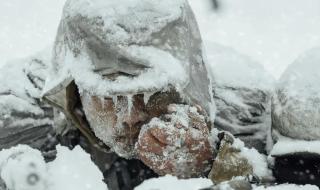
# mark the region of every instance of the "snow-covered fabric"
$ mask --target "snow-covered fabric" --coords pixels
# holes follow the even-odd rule
[[[66,3],[57,36],[54,51],[53,63],[50,74],[46,82],[44,95],[54,94],[69,84],[71,80],[75,80],[80,92],[86,91],[93,95],[102,96],[123,95],[149,92],[165,91],[170,86],[175,87],[187,100],[199,104],[209,112],[215,109],[209,91],[211,87],[202,55],[202,42],[193,13],[185,0],[172,1],[168,0],[123,0],[115,2],[110,0],[94,0],[90,1],[80,0],[70,0]]]
[[[89,155],[83,151],[80,147],[77,147],[73,150],[69,150],[68,148],[59,146],[57,148],[57,158],[53,161],[46,164],[40,152],[25,145],[20,145],[10,149],[2,150],[0,153],[0,181],[3,181],[7,189],[14,190],[59,190],[63,189],[74,190],[108,190],[107,186],[103,182],[103,176],[97,167],[92,162]]]
[[[217,112],[215,121],[215,125],[218,129],[228,131],[245,142],[247,146],[257,148],[260,152],[264,152],[266,143],[267,134],[271,126],[271,96],[273,88],[274,80],[272,76],[268,74],[260,64],[255,62],[248,57],[237,52],[233,49],[216,44],[207,42],[207,46],[208,60],[212,77],[214,77],[216,83],[213,89],[213,96],[217,106]]]
[[[44,85],[48,66],[51,58],[51,48],[47,48],[47,49],[35,55],[28,58],[16,61],[10,62],[0,68],[0,148],[7,148],[15,145],[19,143],[27,143],[39,148],[43,144],[43,140],[49,133],[52,129],[53,109],[49,106],[40,100],[42,89]]]
[[[277,131],[282,135],[296,139],[305,140],[319,140],[320,136],[320,71],[320,48],[316,48],[306,52],[299,57],[294,63],[289,66],[278,82],[275,95],[273,99],[272,120],[273,118],[273,129]]]

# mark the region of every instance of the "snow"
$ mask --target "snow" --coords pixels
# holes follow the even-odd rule
[[[198,190],[203,188],[207,188],[213,185],[212,181],[208,179],[204,178],[197,178],[185,180],[174,177],[169,175],[165,175],[167,176],[146,180],[142,183],[142,184],[135,188],[135,190]]]
[[[185,70],[181,62],[168,53],[164,51],[151,47],[130,46],[128,49],[129,56],[140,60],[140,62],[145,64],[149,69],[138,76],[133,78],[131,77],[118,77],[115,81],[103,80],[102,76],[92,71],[93,69],[88,56],[84,55],[76,58],[71,55],[68,56],[66,64],[70,64],[65,68],[70,71],[76,82],[81,92],[82,91],[86,91],[95,95],[102,96],[106,96],[114,94],[125,94],[129,92],[133,94],[140,92],[157,91],[160,89],[166,89],[170,84],[174,84],[178,90],[183,88],[189,80]],[[50,79],[46,80],[50,82]]]
[[[293,139],[286,137],[278,135],[279,139],[278,140],[274,145],[269,155],[276,156],[288,154],[301,153],[312,153],[319,154],[320,156],[320,148],[319,150],[320,145],[320,141],[314,140],[316,141],[309,141]]]
[[[259,89],[271,91],[274,85],[274,80],[273,76],[268,73],[261,64],[253,60],[249,57],[238,52],[230,47],[226,47],[212,42],[207,41],[206,44],[207,44],[206,49],[207,56],[209,68],[217,85],[221,86],[241,88],[255,89]],[[232,97],[231,99],[236,99]]]
[[[167,176],[156,178],[150,179],[145,181],[139,186],[134,189],[137,190],[198,190],[204,188],[208,188],[212,186],[213,186],[213,184],[209,179],[203,178],[197,178],[185,180],[180,180],[175,177],[168,175]],[[280,184],[282,185],[270,186],[272,187],[257,186],[253,186],[253,190],[318,190],[320,189],[316,186],[312,185],[305,185],[285,184]],[[233,190],[233,188],[231,188],[227,182],[226,182],[219,184],[219,189],[224,190]]]
[[[272,174],[271,170],[269,170],[266,156],[259,153],[256,149],[252,148],[249,148],[245,147],[243,142],[239,139],[235,138],[232,146],[240,150],[240,155],[247,159],[249,163],[253,168],[253,174],[261,179],[270,177]]]
[[[0,153],[0,170],[1,178],[9,189],[16,190],[59,190],[63,189],[72,190],[107,190],[107,188],[103,181],[103,175],[90,159],[90,155],[86,153],[79,147],[74,148],[74,150],[69,150],[67,147],[57,146],[57,158],[53,161],[46,164],[40,152],[25,145],[19,145],[10,149],[2,150]]]
[[[316,186],[312,185],[303,185],[287,184],[283,184],[279,185],[270,187],[262,187],[264,186],[254,188],[254,190],[318,190],[320,189]]]
[[[105,184],[103,181],[104,177],[96,165],[92,161],[89,154],[85,153],[79,146],[75,147],[71,152],[67,147],[57,146],[57,157],[54,161],[49,163],[48,166],[49,170],[48,171],[49,178],[52,183],[49,190],[60,190],[64,189],[73,190],[108,190]]]

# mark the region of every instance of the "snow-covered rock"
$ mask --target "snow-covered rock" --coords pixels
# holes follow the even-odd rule
[[[247,146],[256,148],[261,152],[265,151],[266,140],[268,131],[271,126],[271,118],[270,114],[271,110],[271,96],[273,89],[274,80],[272,76],[268,74],[260,64],[241,54],[230,48],[213,43],[207,42],[207,50],[209,66],[212,75],[216,82],[213,88],[213,94],[217,107],[217,113],[215,121],[215,125],[218,129],[228,131],[245,142]]]
[[[49,48],[29,58],[24,59],[7,63],[7,64],[0,68],[0,126],[1,133],[0,134],[0,148],[8,148],[19,143],[26,143],[30,144],[34,147],[40,148],[43,143],[43,141],[52,130],[53,110],[52,108],[40,100],[42,89],[44,85],[47,70],[51,57],[51,48]]]
[[[273,99],[273,103],[272,116],[273,124],[272,128],[280,133],[281,135],[297,139],[306,140],[318,140],[320,137],[320,74],[320,48],[315,48],[308,51],[303,54],[292,64],[285,71],[277,84],[276,93]]]
[[[97,167],[92,162],[89,155],[83,151],[80,147],[77,147],[73,150],[69,150],[68,148],[59,146],[57,148],[57,158],[53,161],[46,164],[40,152],[25,145],[20,145],[9,149],[5,149],[0,152],[0,181],[2,180],[6,187],[6,189],[15,190],[59,190],[63,189],[74,190],[107,190],[107,186],[103,183],[103,176]]]
[[[256,149],[252,148],[247,148],[242,141],[234,137],[230,134],[226,132],[223,132],[216,135],[221,139],[218,154],[213,163],[212,169],[209,175],[209,178],[216,183],[218,183],[231,180],[235,177],[239,176],[246,177],[252,176],[256,177],[259,181],[267,181],[272,179],[272,173],[268,166],[267,160],[265,155],[259,153]],[[212,133],[217,133],[217,131],[213,129]]]

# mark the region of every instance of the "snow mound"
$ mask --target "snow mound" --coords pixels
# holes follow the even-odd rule
[[[2,179],[5,183],[8,189],[17,190],[44,190],[46,185],[46,165],[44,159],[39,151],[36,150],[24,145],[20,145],[10,149],[0,151],[0,180]]]
[[[106,184],[103,181],[104,177],[96,165],[92,161],[90,155],[86,153],[78,146],[71,151],[67,147],[57,146],[57,158],[52,162],[48,163],[48,169],[49,178],[52,184],[48,190],[59,190],[63,189],[74,190],[107,190]]]
[[[266,71],[262,65],[252,60],[251,58],[236,51],[231,48],[220,45],[212,42],[206,41],[206,47],[208,63],[210,69],[217,85],[231,87],[242,88],[268,90],[272,90],[274,85],[274,80],[273,76]]]
[[[320,48],[315,48],[308,51],[303,54],[292,64],[288,68],[280,79],[276,89],[276,93],[273,99],[273,103],[274,109],[272,110],[273,128],[278,131],[282,135],[303,140],[318,140],[320,136],[320,82]]]
[[[213,185],[212,181],[208,179],[204,178],[198,178],[183,180],[181,180],[176,177],[171,176],[169,175],[165,175],[167,176],[147,180],[143,182],[140,186],[136,187],[135,190],[149,190],[153,189],[162,190],[198,190],[203,188],[207,188]]]
[[[63,189],[74,190],[107,190],[106,186],[103,182],[103,175],[90,159],[90,155],[86,153],[79,147],[77,147],[73,150],[69,150],[68,148],[59,146],[57,148],[57,159],[47,164],[46,164],[40,152],[25,145],[20,145],[10,149],[2,150],[0,153],[0,169],[1,179],[9,189],[16,190],[59,190]]]

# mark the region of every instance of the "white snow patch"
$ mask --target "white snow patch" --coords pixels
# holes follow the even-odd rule
[[[73,190],[107,190],[106,184],[103,181],[103,176],[98,168],[92,161],[89,154],[85,153],[79,146],[75,147],[71,152],[67,147],[57,146],[57,157],[54,161],[49,163],[48,166],[49,179],[52,183],[49,190],[60,190],[64,189]]]
[[[320,141],[312,141],[298,140],[285,137],[281,136],[273,147],[270,153],[273,156],[289,154],[298,153],[311,153],[320,154],[320,148],[319,150],[320,145]]]
[[[268,187],[259,186],[261,187],[255,187],[254,190],[319,190],[319,188],[317,186],[313,185],[303,185],[287,184],[282,184],[280,185]]]
[[[82,55],[75,58],[71,52],[68,56],[67,54],[66,66],[66,70],[62,71],[64,74],[63,78],[67,78],[71,75],[75,80],[80,90],[81,91],[85,90],[97,96],[108,96],[114,94],[124,94],[130,92],[133,94],[140,92],[146,91],[148,92],[166,88],[171,84],[175,86],[178,90],[183,88],[188,83],[189,79],[185,70],[180,61],[175,58],[170,54],[164,51],[151,47],[140,47],[135,45],[128,47],[128,54],[135,58],[141,60],[142,63],[151,68],[146,70],[138,76],[133,78],[121,76],[114,81],[104,79],[98,74],[93,72],[93,66],[88,56]],[[46,89],[51,89],[49,82],[47,87],[46,83]],[[50,78],[46,80],[50,82]]]
[[[213,185],[212,181],[208,179],[204,178],[199,178],[189,179],[184,180],[179,178],[168,175],[165,175],[167,176],[146,180],[139,186],[134,189],[137,190],[198,190],[203,188],[207,188]]]

